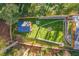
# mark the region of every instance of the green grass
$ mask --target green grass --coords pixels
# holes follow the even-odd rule
[[[36,18],[35,20],[30,19],[26,21],[31,21],[32,23],[32,32],[26,33],[18,33],[16,30],[15,34],[16,33],[23,35],[25,37],[31,38],[35,38],[35,35],[37,39],[38,38],[40,38],[50,40],[50,41],[63,42],[64,38],[63,40],[64,36],[64,29],[63,31],[64,26],[63,21],[60,21],[56,19],[54,20],[50,19],[46,20],[42,19],[37,21],[40,21],[40,24],[36,24],[36,20],[37,22]],[[48,27],[51,27],[52,29],[49,33],[48,31]],[[39,26],[40,27],[39,32],[38,30]],[[37,35],[36,35],[37,31],[38,33]],[[44,24],[49,24],[47,25]],[[61,19],[60,18],[60,20],[61,20]]]

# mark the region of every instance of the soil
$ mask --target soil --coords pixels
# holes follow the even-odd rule
[[[9,41],[10,39],[9,29],[9,25],[7,25],[5,21],[1,20],[0,23],[0,36],[5,39],[7,40],[5,41]]]

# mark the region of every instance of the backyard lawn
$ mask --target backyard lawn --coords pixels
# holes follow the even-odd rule
[[[59,20],[55,19],[39,19],[41,20],[35,19],[25,19],[25,21],[30,21],[32,24],[31,28],[32,26],[32,31],[30,32],[23,32],[25,33],[21,32],[16,31],[18,30],[14,31],[15,35],[18,34],[22,35],[22,37],[26,40],[29,38],[33,38],[34,39],[39,38],[45,40],[52,41],[56,42],[63,43],[64,39],[64,23],[62,19],[57,19]],[[14,29],[16,27],[15,25]],[[16,25],[17,25],[17,24],[16,23]]]

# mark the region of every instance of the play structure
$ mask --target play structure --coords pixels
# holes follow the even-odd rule
[[[79,51],[79,40],[78,35],[79,37],[78,32],[79,34],[78,30],[79,32],[79,16],[77,15],[73,16],[69,17],[71,18],[67,17],[66,22],[66,36],[65,34],[66,38],[65,41],[66,39],[68,43],[69,42],[70,43],[72,48],[74,49],[78,49]],[[70,25],[70,29],[69,27]]]

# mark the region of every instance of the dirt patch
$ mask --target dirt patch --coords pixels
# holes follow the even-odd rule
[[[10,40],[10,37],[9,30],[10,32],[9,25],[7,25],[5,21],[1,20],[0,21],[0,36],[7,40],[7,41]]]

